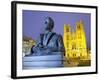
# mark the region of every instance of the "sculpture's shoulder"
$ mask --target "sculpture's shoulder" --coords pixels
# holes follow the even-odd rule
[[[55,33],[53,33],[55,38],[60,39],[62,39],[62,35]]]

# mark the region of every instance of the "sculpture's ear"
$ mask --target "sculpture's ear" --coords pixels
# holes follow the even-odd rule
[[[51,21],[51,26],[50,24],[51,27],[51,31],[54,27],[54,21]]]

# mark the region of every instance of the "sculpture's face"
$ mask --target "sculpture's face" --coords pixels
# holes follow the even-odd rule
[[[45,20],[45,27],[44,25],[45,29],[46,30],[52,30],[52,23],[51,19],[47,17]]]

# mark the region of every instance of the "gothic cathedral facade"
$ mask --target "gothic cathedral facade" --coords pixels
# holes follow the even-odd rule
[[[65,50],[66,51],[65,56],[68,58],[66,59],[70,58],[69,59],[73,58],[86,59],[88,58],[87,45],[86,41],[86,37],[85,33],[84,26],[83,22],[80,20],[80,21],[76,23],[76,28],[75,32],[73,28],[72,30],[70,25],[68,25],[64,24],[64,31],[63,38]]]

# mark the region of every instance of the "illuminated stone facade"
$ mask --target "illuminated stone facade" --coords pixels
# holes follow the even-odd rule
[[[85,34],[84,25],[82,21],[80,21],[76,23],[76,31],[75,31],[72,29],[71,29],[70,25],[68,25],[64,24],[64,33],[63,38],[66,54],[65,52],[65,56],[68,58],[66,59],[70,58],[68,59],[72,58],[87,59],[89,57],[88,54],[87,49],[86,38]]]
[[[36,43],[33,39],[28,37],[24,37],[23,40],[23,45],[22,43],[23,50],[22,48],[23,56],[28,55],[30,54],[32,46],[36,44]]]

